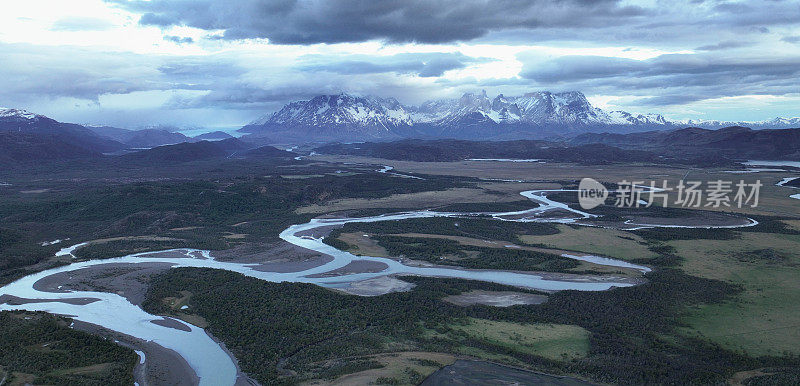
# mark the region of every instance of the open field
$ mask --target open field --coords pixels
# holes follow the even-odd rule
[[[454,330],[464,332],[468,337],[483,340],[506,347],[510,350],[515,350],[556,360],[563,360],[584,357],[589,349],[589,332],[582,328],[572,325],[544,324],[524,324],[494,321],[482,319],[470,318],[467,323],[450,325]]]
[[[754,355],[778,355],[784,352],[800,353],[800,310],[797,306],[800,301],[800,235],[790,235],[743,232],[740,239],[728,240],[681,240],[668,242],[685,260],[682,266],[690,274],[722,280],[742,286],[744,290],[736,299],[724,303],[701,306],[691,311],[685,319],[689,324],[688,334],[697,334],[727,347],[744,350]]]
[[[374,355],[362,357],[362,359],[372,360],[382,365],[383,367],[367,370],[345,375],[332,380],[315,380],[302,383],[302,385],[356,385],[373,384],[380,379],[384,384],[401,385],[415,385],[440,368],[455,363],[456,357],[449,353],[413,352],[400,352]]]
[[[298,208],[296,212],[304,214],[308,213],[317,214],[348,210],[376,208],[408,208],[419,209],[440,207],[455,203],[505,203],[519,201],[521,197],[518,193],[526,189],[544,189],[558,187],[554,184],[521,184],[509,190],[509,184],[480,184],[473,188],[455,188],[442,191],[430,191],[415,193],[393,195],[386,197],[371,199],[348,198],[328,201],[322,204],[314,204]]]
[[[640,237],[629,232],[603,228],[587,227],[578,227],[563,225],[558,225],[559,233],[551,235],[523,235],[519,238],[527,244],[542,245],[549,247],[600,255],[626,260],[655,257],[657,254],[649,250],[646,242]]]
[[[349,245],[355,247],[349,250],[352,253],[358,255],[381,257],[385,257],[389,256],[385,248],[379,245],[377,241],[373,240],[369,235],[362,232],[351,232],[341,234],[338,239],[345,242]]]
[[[538,385],[561,386],[575,386],[592,385],[593,383],[572,377],[556,376],[533,372],[489,362],[473,360],[458,360],[453,365],[447,366],[433,374],[422,383],[423,386],[477,385],[489,384],[502,385]]]

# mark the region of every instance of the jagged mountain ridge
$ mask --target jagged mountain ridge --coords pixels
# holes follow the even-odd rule
[[[608,111],[592,106],[583,93],[576,91],[554,93],[546,91],[527,93],[521,96],[506,96],[501,94],[491,99],[485,91],[480,93],[466,93],[459,98],[428,101],[418,106],[406,106],[393,98],[359,97],[346,94],[317,96],[309,100],[291,102],[278,111],[264,116],[243,127],[240,131],[270,141],[305,141],[309,142],[391,140],[401,138],[446,138],[488,140],[535,139],[558,137],[570,137],[589,132],[627,133],[671,129],[690,126],[713,128],[736,126],[747,126],[755,128],[787,128],[800,126],[800,118],[780,118],[757,122],[687,121],[671,121],[659,114],[633,114],[623,111]]]
[[[555,124],[560,125],[618,124],[664,124],[668,123],[662,116],[654,114],[647,116],[641,115],[637,116],[621,111],[606,112],[591,105],[582,93],[576,91],[559,93],[543,92],[535,92],[515,97],[507,97],[502,94],[490,99],[484,91],[480,94],[468,93],[456,100],[446,100],[427,102],[414,110],[417,123],[433,123],[444,125],[456,122],[462,117],[471,114],[478,113],[495,123],[502,124],[526,123],[537,125]]]
[[[275,113],[261,118],[243,127],[241,131],[253,133],[268,132],[277,137],[296,139],[313,137],[319,140],[354,139],[398,139],[414,124],[409,112],[395,99],[389,99],[358,97],[345,94],[338,95],[321,95],[306,101],[291,102]]]
[[[428,137],[474,139],[511,139],[574,135],[600,128],[615,128],[624,132],[673,127],[661,114],[635,115],[620,111],[607,112],[592,105],[581,92],[535,92],[509,98],[502,94],[490,99],[485,91],[481,93],[466,93],[459,98],[428,101],[419,106],[406,106],[393,98],[359,97],[346,94],[317,96],[309,100],[291,102],[275,113],[266,115],[243,127],[240,131],[274,139],[325,141],[336,140],[387,140],[410,137]]]
[[[749,122],[745,121],[731,121],[709,120],[686,120],[674,121],[685,127],[700,127],[710,129],[714,129],[737,126],[747,127],[757,129],[770,129],[793,128],[800,127],[800,117],[787,118],[777,117],[776,118],[758,121],[753,121]]]

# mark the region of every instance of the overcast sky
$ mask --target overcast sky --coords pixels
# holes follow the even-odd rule
[[[546,1],[540,0],[317,0],[27,0],[4,2],[0,18],[0,106],[26,109],[64,121],[133,127],[149,124],[171,124],[183,126],[236,127],[281,107],[284,103],[324,93],[348,92],[363,95],[392,96],[409,105],[483,89],[489,94],[519,95],[532,91],[583,91],[597,107],[638,113],[657,112],[674,119],[762,120],[778,116],[800,116],[800,0],[706,1],[701,0],[629,1],[599,0]]]

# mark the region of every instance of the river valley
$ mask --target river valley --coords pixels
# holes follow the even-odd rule
[[[243,379],[232,356],[203,329],[176,319],[148,314],[123,296],[112,292],[44,290],[37,283],[45,279],[90,268],[111,265],[129,266],[147,264],[162,264],[171,267],[199,267],[231,271],[270,282],[301,282],[345,290],[379,278],[403,275],[469,279],[547,291],[573,290],[584,291],[599,291],[635,285],[638,281],[630,278],[614,276],[580,275],[561,277],[533,272],[520,272],[485,270],[472,270],[439,266],[410,265],[391,258],[358,256],[335,248],[321,241],[330,230],[350,222],[366,223],[417,218],[474,216],[476,213],[440,212],[425,210],[376,216],[347,218],[317,218],[303,224],[291,225],[279,235],[285,242],[331,257],[314,266],[276,272],[256,269],[258,264],[216,260],[208,250],[184,249],[135,254],[110,259],[82,261],[30,275],[0,288],[0,296],[16,299],[0,305],[0,310],[18,310],[43,311],[71,317],[75,320],[97,326],[148,342],[152,342],[181,356],[194,371],[201,385],[234,384]],[[522,191],[523,196],[539,204],[537,208],[522,211],[488,214],[494,219],[504,221],[574,223],[597,216],[547,198],[546,194],[565,190]],[[643,273],[651,271],[649,267],[600,256],[566,254],[562,256],[601,265],[634,269]],[[744,219],[737,225],[719,225],[631,224],[637,227],[742,227],[756,224],[755,220]],[[380,264],[381,269],[329,274],[353,263],[365,261]],[[61,256],[70,255],[85,242],[64,248],[57,253]]]

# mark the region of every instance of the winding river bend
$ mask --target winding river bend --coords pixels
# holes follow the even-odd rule
[[[327,287],[340,287],[367,279],[397,274],[470,279],[528,288],[554,291],[563,290],[598,291],[634,285],[627,281],[555,280],[532,273],[435,267],[423,267],[406,265],[393,259],[354,255],[334,248],[322,242],[322,237],[313,237],[314,230],[338,226],[351,222],[375,222],[417,218],[470,216],[475,213],[436,212],[424,210],[402,213],[358,218],[314,219],[304,224],[292,225],[279,235],[284,241],[333,257],[331,261],[316,267],[296,272],[267,272],[254,269],[257,265],[214,260],[209,251],[192,249],[171,250],[182,254],[177,257],[168,257],[161,253],[142,253],[107,259],[78,262],[30,275],[0,288],[0,296],[8,295],[29,300],[26,304],[0,304],[0,310],[18,310],[41,311],[70,316],[75,319],[160,345],[181,355],[194,370],[202,385],[228,385],[236,383],[237,371],[235,363],[228,353],[202,329],[175,319],[170,319],[170,323],[184,325],[184,330],[154,323],[166,318],[149,314],[123,297],[113,293],[89,291],[47,292],[36,289],[36,282],[53,275],[85,268],[113,264],[165,263],[173,267],[195,267],[221,269],[272,282],[294,282],[311,283]],[[548,199],[546,193],[568,190],[538,190],[522,192],[522,195],[538,203],[539,207],[525,211],[483,214],[504,221],[526,221],[572,223],[597,216]],[[328,277],[310,277],[344,267],[356,259],[384,263],[387,267],[382,272],[359,273]],[[577,256],[564,254],[564,256],[603,265],[631,268],[646,272],[650,268],[622,261],[596,256]],[[81,244],[66,247],[57,253],[61,256],[72,254]],[[546,212],[559,211],[558,217],[545,217]]]

